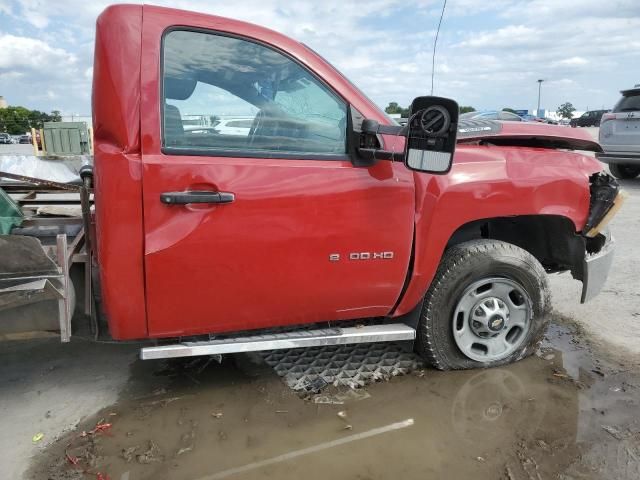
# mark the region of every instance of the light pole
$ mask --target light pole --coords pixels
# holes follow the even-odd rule
[[[541,92],[541,88],[542,82],[545,80],[541,79],[538,79],[537,81],[539,85],[538,94],[538,98],[536,114],[539,118],[540,114],[538,113],[540,112],[540,108]]]

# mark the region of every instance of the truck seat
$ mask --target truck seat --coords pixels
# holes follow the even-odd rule
[[[164,135],[165,145],[169,146],[182,145],[184,136],[184,129],[179,109],[176,106],[165,103],[164,122]]]

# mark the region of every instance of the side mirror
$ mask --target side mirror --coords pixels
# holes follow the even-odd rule
[[[369,166],[377,160],[403,161],[407,168],[417,171],[436,174],[446,174],[451,168],[456,142],[459,112],[458,104],[450,99],[430,96],[416,97],[412,103],[408,122],[406,126],[390,125],[380,125],[377,121],[370,119],[362,120],[360,141],[358,152],[359,156],[366,161],[362,166]],[[377,134],[403,136],[407,138],[404,152],[392,152],[378,149]]]
[[[437,174],[444,174],[450,171],[452,165],[456,142],[459,108],[457,102],[446,98],[426,96],[414,99],[411,106],[408,125],[407,139],[405,149],[404,163],[409,169],[422,172]]]

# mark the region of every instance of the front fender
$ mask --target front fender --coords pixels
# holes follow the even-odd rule
[[[505,147],[473,145],[460,145],[456,151],[453,169],[448,175],[438,176],[415,173],[416,197],[415,236],[415,254],[412,274],[405,293],[393,315],[398,316],[408,313],[425,294],[434,276],[448,242],[456,230],[470,222],[483,219],[529,215],[552,215],[568,218],[577,232],[582,230],[588,217],[590,196],[589,175],[602,170],[602,166],[593,158],[573,152],[539,148]]]

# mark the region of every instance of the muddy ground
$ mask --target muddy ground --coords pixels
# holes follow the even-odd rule
[[[467,478],[527,480],[554,479],[635,479],[640,477],[640,372],[637,364],[606,361],[576,329],[557,317],[537,355],[508,367],[476,371],[444,372],[418,368],[409,373],[356,390],[359,395],[353,399],[336,397],[335,393],[350,394],[350,388],[325,387],[319,395],[294,393],[269,367],[243,355],[226,358],[221,364],[201,358],[132,363],[128,382],[115,403],[87,419],[36,456],[25,478],[49,479],[102,478],[119,479],[310,479]],[[345,401],[341,404],[315,403],[317,397],[322,401]]]

